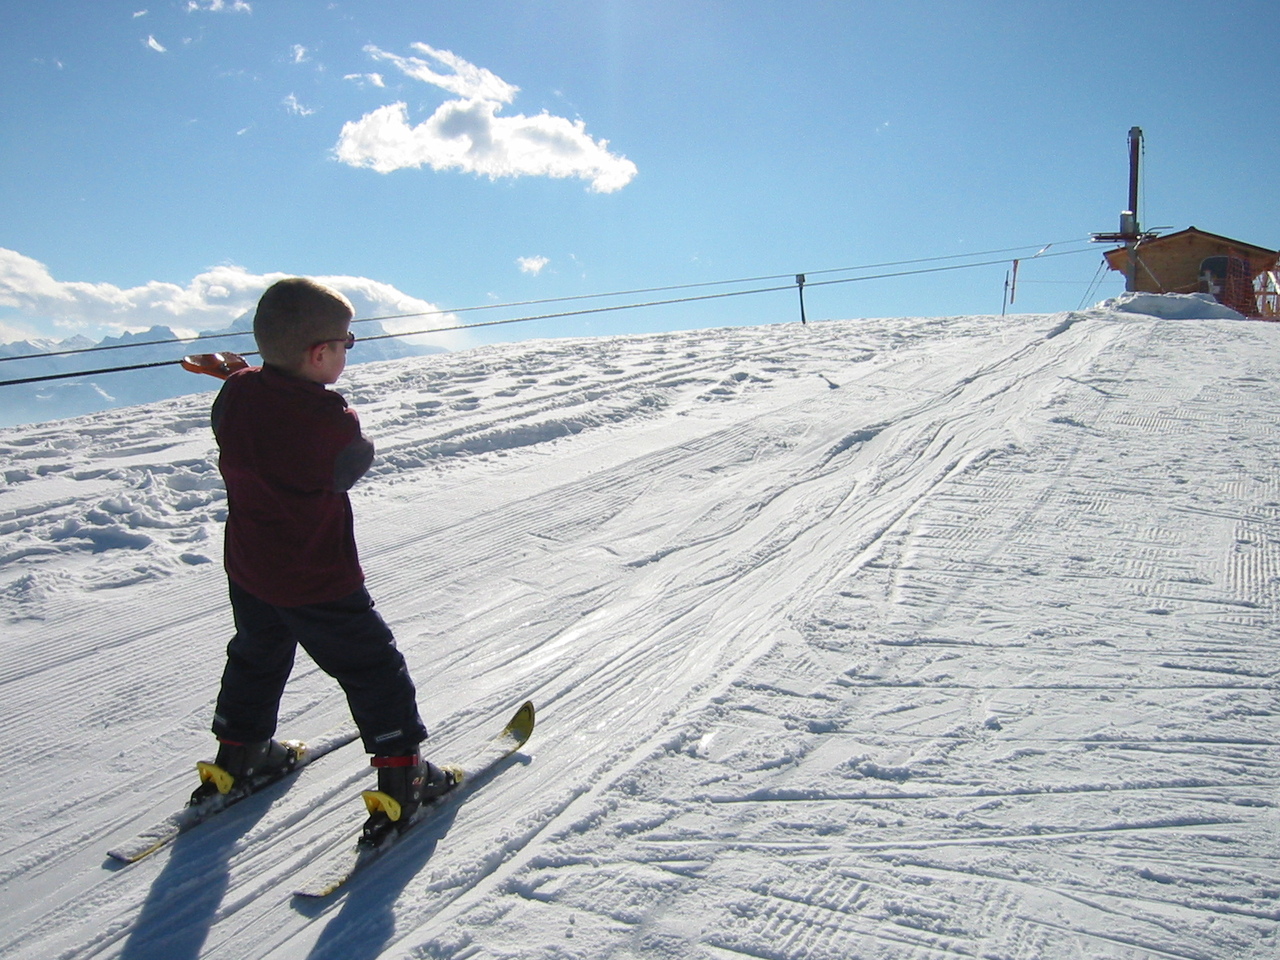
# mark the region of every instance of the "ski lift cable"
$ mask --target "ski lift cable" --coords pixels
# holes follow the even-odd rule
[[[597,307],[426,329],[383,334],[362,338],[367,341],[373,341],[545,320],[705,301],[795,289],[793,275],[786,275],[792,282],[781,285],[642,302]],[[6,380],[0,381],[0,387],[164,367],[179,364],[181,360],[167,360]],[[807,286],[828,286],[873,280],[960,270],[1006,263],[1006,258],[992,260],[819,281]],[[1036,254],[1039,259],[1072,255],[1089,251],[1085,249]],[[258,351],[247,351],[241,356],[256,356]],[[419,316],[427,314],[413,314],[408,316]],[[171,341],[185,343],[193,341]]]
[[[634,289],[605,293],[587,294],[485,305],[362,318],[352,321],[357,323],[412,318],[422,316],[459,313],[560,302],[568,302],[717,286],[791,279],[796,275],[788,273],[736,279]],[[958,254],[869,264],[804,272],[804,276],[817,276],[827,274],[966,258],[1038,249],[1037,258],[1051,247],[1077,243],[1092,243],[1091,237],[1064,241],[1057,241],[1047,244],[1035,244],[963,254]]]
[[[1095,293],[1101,282],[1108,265],[1104,258],[1100,264],[1093,278],[1086,289],[1077,309],[1082,309],[1084,305]]]
[[[466,313],[560,302],[569,302],[691,289],[789,279],[795,274],[780,274],[737,279],[652,287],[610,292],[479,305],[359,318],[353,319],[352,324]],[[43,359],[152,346],[205,342],[246,336],[250,331],[228,331],[185,338],[178,337],[91,346],[39,353],[0,357],[0,363],[19,360]],[[984,251],[826,269],[806,272],[805,276],[819,276],[829,274],[994,255],[1038,248],[1037,258],[1051,247],[1088,242],[1088,237],[1044,244],[1035,244]],[[466,325],[455,325],[441,330],[467,329]]]
[[[783,285],[679,298],[589,308],[490,321],[483,321],[464,325],[384,334],[361,338],[366,341],[372,341],[502,325],[626,310],[672,305],[795,289],[794,275],[783,275],[792,281]],[[813,282],[806,282],[806,286],[826,286],[863,281],[957,270],[1006,263],[1005,258],[974,263],[960,264],[909,271],[905,271]],[[1039,258],[1063,256],[1089,251],[1077,250],[1045,254]],[[760,279],[781,279],[781,277]]]

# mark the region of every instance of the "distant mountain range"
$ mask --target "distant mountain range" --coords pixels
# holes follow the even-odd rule
[[[166,326],[155,326],[144,332],[106,338],[97,343],[80,335],[61,341],[39,339],[0,344],[0,427],[64,418],[215,389],[218,381],[183,370],[178,361],[186,354],[221,351],[250,352],[257,350],[252,336],[252,314],[246,314],[224,330],[202,332],[199,340],[176,342],[177,334]],[[416,346],[397,338],[366,340],[387,332],[378,322],[361,324],[359,346],[350,354],[349,363],[360,363],[442,352],[440,348]],[[109,368],[171,360],[171,366],[121,372],[97,372]],[[81,372],[85,375],[23,384],[3,385],[8,381]],[[56,357],[49,354],[91,348],[110,348]]]

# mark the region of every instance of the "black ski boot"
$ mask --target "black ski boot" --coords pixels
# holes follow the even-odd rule
[[[370,815],[363,828],[360,845],[377,846],[390,833],[409,824],[422,803],[431,801],[445,794],[455,786],[457,781],[452,771],[444,770],[414,754],[403,756],[373,756],[371,763],[378,771],[378,791],[365,791],[362,795]]]
[[[189,805],[195,806],[219,795],[227,795],[234,790],[247,792],[252,788],[254,777],[274,777],[292,771],[300,756],[295,745],[269,740],[246,744],[220,740],[217,756],[213,763],[203,761],[197,764],[202,783],[191,796]]]

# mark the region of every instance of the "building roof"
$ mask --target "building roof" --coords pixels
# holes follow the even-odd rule
[[[1243,254],[1249,258],[1254,275],[1274,268],[1279,252],[1202,230],[1192,226],[1184,230],[1174,233],[1139,241],[1138,247],[1140,259],[1149,256],[1164,247],[1183,248],[1205,245],[1229,249]],[[1129,261],[1127,246],[1108,250],[1104,255],[1111,269],[1127,273]]]

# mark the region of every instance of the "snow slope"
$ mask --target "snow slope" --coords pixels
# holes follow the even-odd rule
[[[527,696],[540,706],[539,727],[523,755],[329,902],[293,901],[290,889],[355,835],[371,773],[353,744],[138,865],[116,870],[104,861],[107,848],[182,801],[212,740],[206,731],[229,627],[220,562],[221,494],[206,417],[209,395],[0,432],[0,697],[0,955],[15,960],[62,958],[341,960],[449,958],[1270,958],[1280,954],[1280,632],[1280,326],[1225,320],[1167,320],[1104,309],[1050,316],[870,320],[512,345],[356,367],[342,385],[381,454],[353,496],[369,585],[409,660],[440,760],[483,737]],[[337,685],[300,657],[283,706],[282,734],[314,738],[349,722]]]

